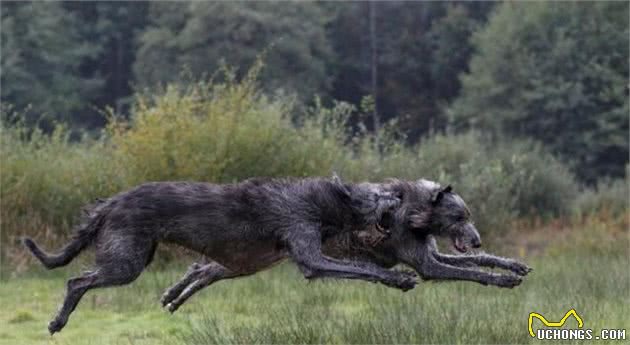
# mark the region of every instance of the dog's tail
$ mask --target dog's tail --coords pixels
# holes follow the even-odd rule
[[[108,205],[104,205],[107,201],[98,200],[96,204],[92,205],[85,209],[85,220],[79,227],[75,233],[71,241],[67,244],[56,254],[51,254],[44,251],[29,237],[24,237],[22,240],[23,243],[38,260],[48,269],[52,269],[66,265],[72,261],[81,251],[91,244],[98,231],[102,226],[109,209]]]

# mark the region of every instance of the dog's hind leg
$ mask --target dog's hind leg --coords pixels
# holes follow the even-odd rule
[[[95,288],[123,285],[133,282],[141,273],[150,260],[156,247],[154,242],[146,241],[137,241],[133,236],[118,238],[113,246],[97,247],[96,262],[96,269],[81,276],[70,279],[67,283],[67,291],[63,304],[55,317],[48,325],[49,332],[53,334],[61,330],[66,324],[70,315],[74,311],[84,294],[89,290]]]
[[[49,323],[48,328],[51,334],[60,331],[66,324],[70,315],[74,310],[85,293],[89,290],[94,288],[121,285],[128,284],[135,280],[140,273],[141,269],[137,272],[126,271],[125,269],[109,270],[98,269],[92,272],[88,272],[82,276],[70,279],[67,283],[67,292],[62,306],[55,318]]]
[[[167,310],[172,313],[174,312],[195,293],[204,288],[217,281],[242,276],[248,274],[233,271],[215,262],[199,267],[193,267],[184,277],[181,281],[167,291],[169,295],[170,301],[163,299],[162,303],[166,306]],[[177,296],[171,299],[170,296]]]
[[[167,289],[162,296],[160,301],[163,307],[166,307],[167,304],[171,302],[180,295],[183,290],[194,281],[198,279],[200,275],[203,265],[199,263],[194,263],[189,266],[187,271],[183,277],[177,282],[172,286]]]

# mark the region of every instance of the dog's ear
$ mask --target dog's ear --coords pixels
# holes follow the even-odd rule
[[[419,211],[413,211],[410,215],[408,219],[408,225],[412,230],[416,231],[428,228],[431,214],[430,210],[421,210],[423,211],[417,210]]]
[[[334,183],[344,184],[343,183],[341,179],[337,173],[338,172],[333,171],[332,174],[331,178]]]
[[[393,192],[392,190],[392,195],[400,202],[402,202],[403,198],[404,195],[402,190],[394,190]]]
[[[333,171],[331,179],[333,183],[333,185],[337,188],[341,195],[343,199],[348,200],[352,200],[352,196],[351,191],[348,185],[344,184],[342,180],[335,171],[334,173]]]
[[[431,199],[431,202],[434,206],[438,204],[442,199],[446,193],[450,193],[452,190],[452,189],[451,185],[447,185],[446,187],[441,189],[434,193]]]
[[[399,180],[391,178],[386,178],[385,181],[382,185],[392,196],[396,198],[402,202],[402,201],[404,197],[404,188]]]

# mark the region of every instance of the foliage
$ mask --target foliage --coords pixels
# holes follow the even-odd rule
[[[133,78],[132,67],[136,52],[136,41],[138,33],[142,31],[147,22],[149,2],[143,1],[114,2],[109,1],[92,1],[88,2],[64,2],[63,5],[68,13],[79,18],[78,24],[83,38],[101,47],[95,55],[81,62],[82,70],[100,76],[103,80],[103,85],[94,99],[89,102],[100,110],[110,105],[119,112],[127,112],[133,91],[132,86]],[[102,128],[107,120],[99,114],[92,116],[83,115],[75,121],[80,122],[82,127],[93,128]]]
[[[317,3],[255,2],[191,2],[186,3],[151,3],[150,8],[150,24],[139,37],[139,45],[134,66],[135,80],[143,87],[180,80],[181,68],[185,67],[191,76],[205,76],[217,69],[222,61],[232,66],[245,67],[251,65],[262,51],[267,51],[265,61],[268,65],[261,75],[265,88],[274,92],[280,89],[287,93],[296,92],[305,99],[309,99],[318,93],[328,92],[330,84],[325,62],[332,58],[329,43],[324,30],[327,19]]]
[[[372,98],[383,121],[395,120],[395,127],[411,144],[449,128],[472,127],[498,136],[534,138],[555,154],[560,154],[582,180],[592,183],[604,176],[622,177],[628,154],[627,85],[628,61],[626,3],[528,3],[496,5],[490,2],[411,2],[392,1],[375,3],[376,33],[370,35],[367,3],[207,2],[178,3],[114,2],[2,2],[2,104],[11,104],[25,114],[29,128],[38,125],[49,133],[57,120],[71,129],[86,128],[94,133],[107,122],[99,110],[111,105],[118,114],[130,115],[133,90],[160,89],[169,83],[207,80],[220,65],[236,66],[239,78],[247,73],[246,68],[262,53],[267,66],[261,73],[261,83],[266,95],[297,94],[291,118],[299,123],[316,95],[329,107],[335,98],[358,106],[370,94],[371,42],[376,42],[378,75],[376,99]],[[357,133],[365,130],[360,111],[354,111],[345,123]]]
[[[363,96],[371,93],[370,80],[371,61],[370,40],[376,39],[379,77],[378,84],[378,95],[379,111],[384,119],[397,118],[400,129],[414,142],[432,130],[443,129],[447,121],[440,108],[441,103],[446,103],[459,93],[459,74],[467,69],[468,60],[472,50],[468,40],[474,29],[485,21],[485,16],[494,5],[490,2],[409,2],[392,1],[376,3],[376,36],[369,37],[368,2],[348,2],[335,7],[335,15],[329,30],[329,36],[337,57],[333,62],[334,80],[333,98],[358,104]]]
[[[55,4],[19,4],[3,3],[3,81],[21,92],[6,88],[1,99],[23,109],[29,102],[34,105],[33,119],[37,119],[44,110],[74,127],[94,129],[104,125],[104,118],[95,110],[109,106],[127,114],[133,89],[154,88],[158,84],[195,78],[202,80],[223,63],[238,67],[242,75],[261,52],[266,55],[267,68],[262,73],[263,84],[267,92],[297,93],[301,102],[309,102],[317,94],[328,104],[332,98],[357,103],[368,92],[370,66],[368,24],[365,14],[367,5],[359,3],[246,3],[240,2],[194,3],[100,2],[64,2]],[[459,90],[458,74],[465,70],[471,49],[468,39],[474,28],[483,23],[492,3],[415,3],[390,2],[377,4],[377,30],[378,66],[382,76],[379,81],[379,109],[385,118],[400,117],[399,125],[414,142],[431,128],[442,128],[445,122],[438,105],[451,99]],[[15,78],[28,76],[40,83],[47,81],[47,73],[60,71],[55,84],[48,83],[41,89],[55,91],[51,93],[28,93]],[[66,96],[56,103],[44,102],[56,94]],[[45,64],[32,59],[50,59]],[[27,60],[20,64],[15,63],[17,58]],[[26,27],[30,27],[28,35],[22,35]],[[90,88],[82,81],[90,81]],[[351,125],[358,125],[352,117]]]
[[[116,149],[117,156],[129,170],[134,183],[155,180],[173,180],[184,179],[223,182],[239,181],[252,176],[304,176],[329,174],[333,165],[349,156],[350,151],[343,147],[343,139],[336,131],[343,131],[343,123],[332,123],[326,127],[320,112],[309,119],[299,128],[293,127],[290,117],[293,104],[285,98],[271,99],[260,92],[254,79],[258,68],[254,68],[242,82],[236,82],[228,70],[225,83],[201,82],[187,86],[169,85],[163,94],[148,98],[140,97],[135,104],[133,120],[128,124],[113,121],[110,126],[111,140]],[[336,112],[322,109],[329,119],[337,117]]]
[[[628,166],[626,169],[626,177],[622,179],[615,179],[601,180],[594,186],[585,188],[580,194],[576,202],[576,212],[581,215],[604,214],[608,214],[613,216],[627,214],[629,206],[630,182],[628,179]]]
[[[238,181],[255,176],[328,176],[335,170],[348,180],[381,180],[386,177],[413,179],[426,178],[452,185],[468,201],[483,232],[488,233],[505,231],[511,219],[518,217],[547,217],[567,214],[575,194],[576,184],[568,170],[537,145],[529,142],[493,143],[484,141],[479,133],[435,135],[410,148],[397,139],[394,129],[385,127],[379,149],[369,132],[348,137],[346,122],[355,109],[346,103],[338,103],[332,108],[325,107],[317,100],[304,119],[296,125],[291,121],[292,99],[284,97],[270,98],[260,91],[256,78],[260,65],[256,64],[243,80],[238,81],[230,70],[224,70],[223,82],[203,82],[187,85],[170,84],[162,94],[138,96],[130,121],[111,115],[107,130],[100,140],[85,139],[76,143],[69,141],[69,132],[59,126],[51,136],[19,126],[3,127],[1,160],[3,164],[1,186],[3,239],[26,233],[42,233],[41,226],[50,226],[53,233],[64,233],[82,205],[144,182],[160,180],[192,180],[224,183]]]
[[[109,195],[121,189],[125,180],[124,171],[113,162],[110,148],[99,141],[91,141],[86,138],[82,143],[70,143],[69,132],[64,127],[58,126],[51,135],[46,135],[40,130],[31,130],[22,125],[10,127],[1,126],[0,145],[0,159],[2,170],[0,177],[0,201],[0,225],[3,229],[1,242],[6,243],[10,236],[36,232],[43,236],[44,226],[66,230],[78,215],[81,207],[96,197]]]
[[[1,78],[2,88],[1,95],[3,103],[8,102],[21,109],[31,106],[27,121],[31,125],[46,115],[45,123],[55,120],[69,120],[81,110],[85,110],[88,104],[85,100],[93,99],[94,95],[102,85],[102,80],[96,75],[81,75],[82,61],[98,54],[100,46],[83,39],[77,17],[65,11],[61,2],[1,2],[2,16]]]
[[[65,233],[82,206],[98,197],[106,197],[140,183],[153,180],[191,180],[221,182],[239,181],[251,176],[294,176],[329,175],[335,165],[350,159],[352,151],[342,145],[345,138],[345,121],[348,112],[347,105],[340,104],[334,108],[316,108],[298,129],[293,126],[290,119],[292,102],[286,98],[270,99],[258,90],[254,77],[257,67],[243,82],[237,82],[227,72],[226,83],[200,83],[185,87],[170,85],[163,94],[152,97],[138,97],[130,123],[112,116],[107,132],[98,140],[90,140],[87,136],[78,142],[71,142],[69,130],[59,125],[50,136],[37,129],[32,130],[22,124],[2,128],[0,159],[2,166],[0,198],[3,243],[23,233],[44,235],[42,227],[49,227],[53,234]],[[20,117],[4,112],[3,117]]]
[[[622,176],[624,166],[628,160],[628,100],[627,81],[629,56],[627,38],[630,33],[627,19],[628,3],[605,2],[601,3],[541,3],[503,3],[493,14],[486,27],[475,35],[473,40],[477,53],[471,60],[471,71],[463,77],[463,92],[450,110],[456,122],[509,137],[516,136],[536,138],[567,160],[576,160],[576,173],[590,183],[603,175]]]
[[[416,143],[437,132],[471,126],[494,137],[536,139],[568,163],[583,181],[593,184],[602,176],[622,177],[628,154],[628,95],[627,86],[628,62],[626,2],[589,3],[581,2],[499,4],[488,2],[413,2],[392,1],[375,3],[376,31],[371,35],[368,3],[354,2],[187,2],[58,2],[2,2],[1,103],[11,104],[25,114],[29,128],[38,126],[49,133],[58,120],[70,129],[89,129],[93,137],[106,122],[100,110],[110,107],[126,118],[130,116],[134,91],[161,90],[170,82],[183,83],[222,77],[210,74],[222,65],[234,66],[238,78],[247,74],[247,67],[262,54],[267,65],[260,75],[262,88],[271,100],[282,94],[295,95],[291,119],[300,124],[316,95],[329,108],[338,99],[358,106],[371,92],[371,42],[376,43],[377,93],[371,98],[381,118],[410,143]],[[360,112],[355,110],[346,120],[347,127],[360,135],[367,129]]]

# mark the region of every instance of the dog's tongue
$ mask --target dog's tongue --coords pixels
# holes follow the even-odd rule
[[[461,241],[459,237],[456,237],[454,243],[455,248],[459,251],[463,253],[466,252],[466,248]]]

